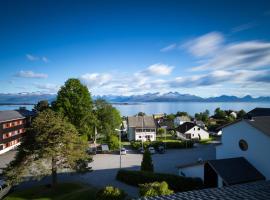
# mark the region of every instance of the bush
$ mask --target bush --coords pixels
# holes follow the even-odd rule
[[[150,146],[154,147],[156,150],[158,147],[158,146],[162,145],[164,146],[166,142],[166,148],[169,149],[179,149],[188,148],[192,148],[194,143],[191,141],[184,142],[176,140],[175,141],[171,141],[161,142],[163,141],[146,142],[142,143],[144,144],[144,148],[148,148]],[[140,141],[132,141],[131,143],[131,147],[136,150],[138,150],[142,145]]]
[[[119,189],[112,186],[106,186],[106,187],[102,189],[99,191],[98,191],[96,200],[124,200],[126,196],[125,192]]]
[[[119,148],[119,140],[117,135],[111,134],[110,134],[107,139],[108,141],[108,145],[111,151],[112,150],[118,150]]]
[[[152,196],[169,195],[173,193],[173,191],[168,188],[168,184],[164,181],[162,182],[157,182],[142,184],[139,185],[139,189],[140,195],[141,196],[147,197]]]
[[[203,187],[203,183],[201,179],[199,178],[193,178],[183,177],[171,174],[157,173],[142,171],[121,170],[119,170],[117,174],[116,179],[130,185],[137,186],[140,184],[150,183],[155,182],[160,182],[164,181],[168,183],[170,189],[171,189],[176,192],[188,191],[189,190],[200,189]]]
[[[148,149],[146,149],[143,155],[143,158],[141,164],[141,170],[144,171],[148,171],[153,172],[154,170],[154,164],[153,166],[151,155]]]

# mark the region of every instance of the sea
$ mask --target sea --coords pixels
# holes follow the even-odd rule
[[[117,108],[120,112],[122,116],[131,116],[136,114],[139,112],[143,112],[149,115],[153,114],[166,113],[166,114],[175,113],[179,111],[187,112],[191,115],[194,115],[196,113],[205,111],[207,108],[210,112],[210,114],[213,114],[215,109],[219,107],[226,110],[235,110],[237,111],[242,109],[247,112],[257,107],[263,107],[270,108],[270,102],[146,102],[142,103],[115,104],[112,105]],[[33,108],[33,105],[0,105],[0,110],[12,110],[17,109],[20,107],[25,107],[30,110]]]

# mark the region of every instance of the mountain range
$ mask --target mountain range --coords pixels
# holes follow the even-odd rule
[[[102,98],[112,103],[127,103],[148,102],[270,102],[270,97],[253,97],[249,95],[242,97],[223,95],[216,97],[203,98],[195,95],[185,94],[181,94],[177,92],[169,92],[164,94],[158,93],[148,93],[141,95],[131,95],[129,96],[113,95],[93,96],[94,99]],[[0,104],[34,104],[41,100],[47,100],[50,102],[56,99],[56,94],[29,93],[25,93],[9,94],[0,93]]]

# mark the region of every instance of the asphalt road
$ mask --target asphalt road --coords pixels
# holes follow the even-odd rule
[[[120,165],[119,161],[119,155],[115,154],[98,154],[93,157],[93,162],[89,164],[92,168],[93,172],[80,175],[73,175],[65,174],[59,175],[60,181],[78,181],[82,182],[98,187],[103,187],[107,185],[112,185],[120,188],[124,190],[132,197],[138,197],[138,189],[135,187],[127,185],[116,180],[115,179],[116,174],[119,169]],[[214,145],[203,145],[191,149],[187,149],[167,150],[165,154],[154,154],[152,157],[155,171],[159,172],[177,174],[177,170],[176,166],[196,162],[200,158],[204,160],[215,159],[215,150]],[[142,155],[135,152],[128,152],[128,155],[122,155],[122,168],[128,169],[132,169],[136,170],[140,169],[141,159],[142,161]],[[0,155],[1,163],[5,164],[13,158],[10,157],[14,156],[14,151],[5,155]],[[50,181],[50,178],[46,178],[40,182],[30,182],[22,184],[21,187],[27,187],[33,185],[46,183]],[[3,158],[7,159],[4,162]]]

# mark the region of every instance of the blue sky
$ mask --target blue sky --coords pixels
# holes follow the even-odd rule
[[[94,95],[112,94],[117,95],[140,94],[150,92],[163,92],[173,91],[198,95],[204,97],[215,96],[223,94],[241,96],[249,94],[253,96],[269,96],[270,86],[270,2],[266,0],[246,1],[220,1],[216,0],[172,1],[113,0],[85,1],[60,1],[46,0],[32,1],[28,0],[20,1],[0,1],[0,93],[38,92],[45,93],[56,93],[60,86],[69,78],[79,78],[85,84]]]

